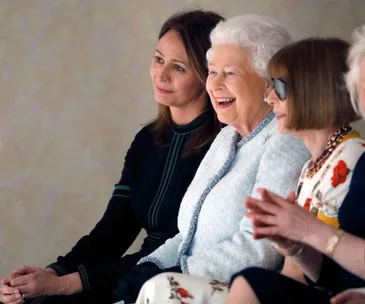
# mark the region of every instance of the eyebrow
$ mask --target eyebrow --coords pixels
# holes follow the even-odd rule
[[[229,65],[225,65],[224,68],[237,68],[235,69],[239,68],[238,69],[242,68],[238,65],[228,64]],[[213,63],[215,62],[208,62],[208,67],[212,67],[217,66]]]
[[[180,63],[182,64],[186,66],[186,67],[190,67],[190,65],[181,60],[173,59],[171,60],[174,62]],[[158,53],[163,57],[164,57],[163,53],[157,49],[154,51]]]

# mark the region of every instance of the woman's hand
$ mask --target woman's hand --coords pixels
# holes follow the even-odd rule
[[[249,210],[245,215],[253,220],[253,230],[254,238],[258,239],[265,238],[271,239],[274,241],[279,237],[297,242],[304,243],[306,238],[315,235],[316,231],[325,223],[320,222],[317,218],[307,211],[296,204],[291,200],[285,199],[265,189],[258,189],[262,199],[246,198],[246,206]],[[281,242],[281,246],[285,243]]]
[[[341,293],[332,298],[331,301],[332,304],[364,304],[365,302],[365,294],[359,292],[353,291],[345,291]]]
[[[9,286],[10,285],[4,284],[2,282],[0,289],[0,301],[5,304],[18,304],[22,302],[22,300],[21,295],[17,289]]]
[[[13,272],[13,275],[8,277],[3,283],[11,287],[16,289],[20,294],[24,294],[27,299],[32,298],[38,297],[42,295],[57,295],[61,293],[61,284],[60,279],[55,273],[50,270],[46,270],[38,267],[33,267],[25,266]]]

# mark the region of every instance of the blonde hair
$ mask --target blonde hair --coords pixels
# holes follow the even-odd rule
[[[365,58],[365,25],[363,25],[356,29],[353,34],[353,42],[348,55],[347,62],[349,67],[349,71],[345,76],[347,88],[349,92],[351,97],[351,101],[355,111],[365,119],[365,112],[364,107],[360,105],[359,95],[360,91],[360,66],[362,62]]]

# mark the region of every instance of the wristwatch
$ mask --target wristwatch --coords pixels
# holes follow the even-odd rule
[[[344,233],[345,232],[341,229],[338,229],[335,234],[331,236],[328,240],[326,251],[326,255],[330,258],[334,257],[333,256],[334,251],[336,247],[340,240],[340,239]]]

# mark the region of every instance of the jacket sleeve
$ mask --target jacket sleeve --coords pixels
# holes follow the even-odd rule
[[[242,213],[242,219],[239,226],[231,238],[224,241],[211,248],[204,251],[202,257],[198,254],[187,257],[185,265],[188,269],[183,269],[183,273],[190,273],[189,268],[194,269],[194,275],[208,276],[223,281],[229,281],[232,275],[242,269],[252,266],[274,269],[279,266],[283,258],[268,240],[254,240],[252,233],[252,229],[251,220],[247,218]],[[308,151],[299,139],[285,135],[280,135],[270,139],[267,143],[268,146],[262,156],[252,191],[251,196],[257,197],[257,188],[265,188],[274,192],[282,196],[286,196],[290,191],[294,191],[303,165],[307,161],[310,156]],[[241,198],[243,203],[245,198]]]
[[[121,257],[133,242],[140,231],[141,227],[132,210],[131,193],[133,190],[131,187],[131,173],[138,154],[138,142],[137,135],[126,155],[124,165],[119,183],[115,185],[114,191],[103,216],[89,234],[82,237],[76,244],[69,253],[64,256],[59,256],[56,262],[47,266],[55,270],[58,275],[62,275],[73,272],[79,271],[81,276],[83,271],[82,263],[95,264]]]
[[[148,256],[141,259],[138,263],[138,265],[144,263],[150,262],[155,264],[161,269],[169,268],[179,266],[180,262],[178,258],[178,251],[179,247],[182,242],[182,236],[180,232],[174,237],[169,239],[162,245],[153,252]]]

